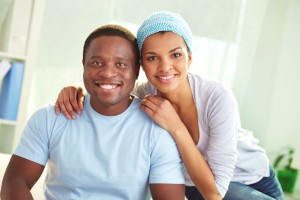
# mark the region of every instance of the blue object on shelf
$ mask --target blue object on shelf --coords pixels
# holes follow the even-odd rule
[[[22,84],[23,77],[24,71],[24,63],[16,62],[12,62],[11,64],[11,68],[4,78],[0,92],[0,118],[1,118],[14,121],[17,119],[18,109]]]

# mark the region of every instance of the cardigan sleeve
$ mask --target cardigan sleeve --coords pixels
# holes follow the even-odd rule
[[[146,82],[141,82],[137,81],[135,84],[135,86],[131,93],[132,94],[136,96],[141,99],[143,99],[146,95],[150,94],[154,95],[156,94],[156,90],[153,85],[151,85],[148,81]]]
[[[207,100],[206,109],[206,122],[208,129],[209,138],[206,151],[206,159],[215,177],[216,185],[221,195],[224,196],[227,190],[234,173],[234,170],[237,159],[237,134],[240,121],[239,119],[238,108],[235,98],[231,92],[222,85],[218,84],[216,88],[215,87],[211,94]]]

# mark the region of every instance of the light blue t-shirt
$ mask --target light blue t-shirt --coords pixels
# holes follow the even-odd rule
[[[116,116],[104,116],[94,111],[90,104],[90,95],[85,98],[85,105],[82,114],[77,116],[77,120],[67,120],[64,115],[56,115],[53,106],[42,108],[33,115],[26,126],[15,154],[45,166],[48,161],[48,169],[45,184],[45,193],[46,199],[103,199],[107,200],[118,199],[124,199],[141,200],[150,198],[149,184],[158,183],[184,184],[184,178],[182,170],[182,163],[175,143],[170,134],[156,124],[139,108],[140,100],[134,98],[130,106],[122,113]]]

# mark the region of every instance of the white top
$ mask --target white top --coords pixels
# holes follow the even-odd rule
[[[184,184],[184,177],[182,171],[182,163],[175,143],[172,137],[163,129],[154,122],[139,108],[140,101],[135,97],[130,106],[122,113],[116,116],[105,116],[98,113],[90,106],[90,95],[86,96],[84,109],[81,115],[78,115],[76,120],[67,120],[64,115],[56,115],[53,106],[48,106],[37,111],[30,119],[22,135],[20,143],[17,148],[15,154],[40,164],[44,165],[48,162],[48,167],[47,176],[45,182],[45,195],[46,199],[121,199],[128,199],[135,200],[150,199],[149,184],[160,183]]]
[[[250,132],[240,128],[240,120],[237,103],[234,96],[231,91],[219,82],[211,80],[204,79],[198,75],[189,73],[188,77],[194,99],[197,109],[199,126],[200,138],[197,144],[199,150],[207,161],[215,177],[216,185],[221,195],[224,196],[228,188],[230,181],[239,182],[246,184],[254,183],[258,181],[264,176],[269,176],[269,162],[263,149],[257,145],[257,141]],[[148,82],[143,83],[137,83],[133,93],[141,98],[148,94],[157,95],[156,89]],[[185,172],[186,185],[190,186],[194,185],[186,171]]]

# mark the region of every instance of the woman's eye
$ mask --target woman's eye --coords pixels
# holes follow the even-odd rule
[[[146,59],[149,61],[153,61],[157,60],[157,57],[153,56],[151,56]]]
[[[182,55],[179,53],[174,53],[172,56],[176,58],[180,57]]]

